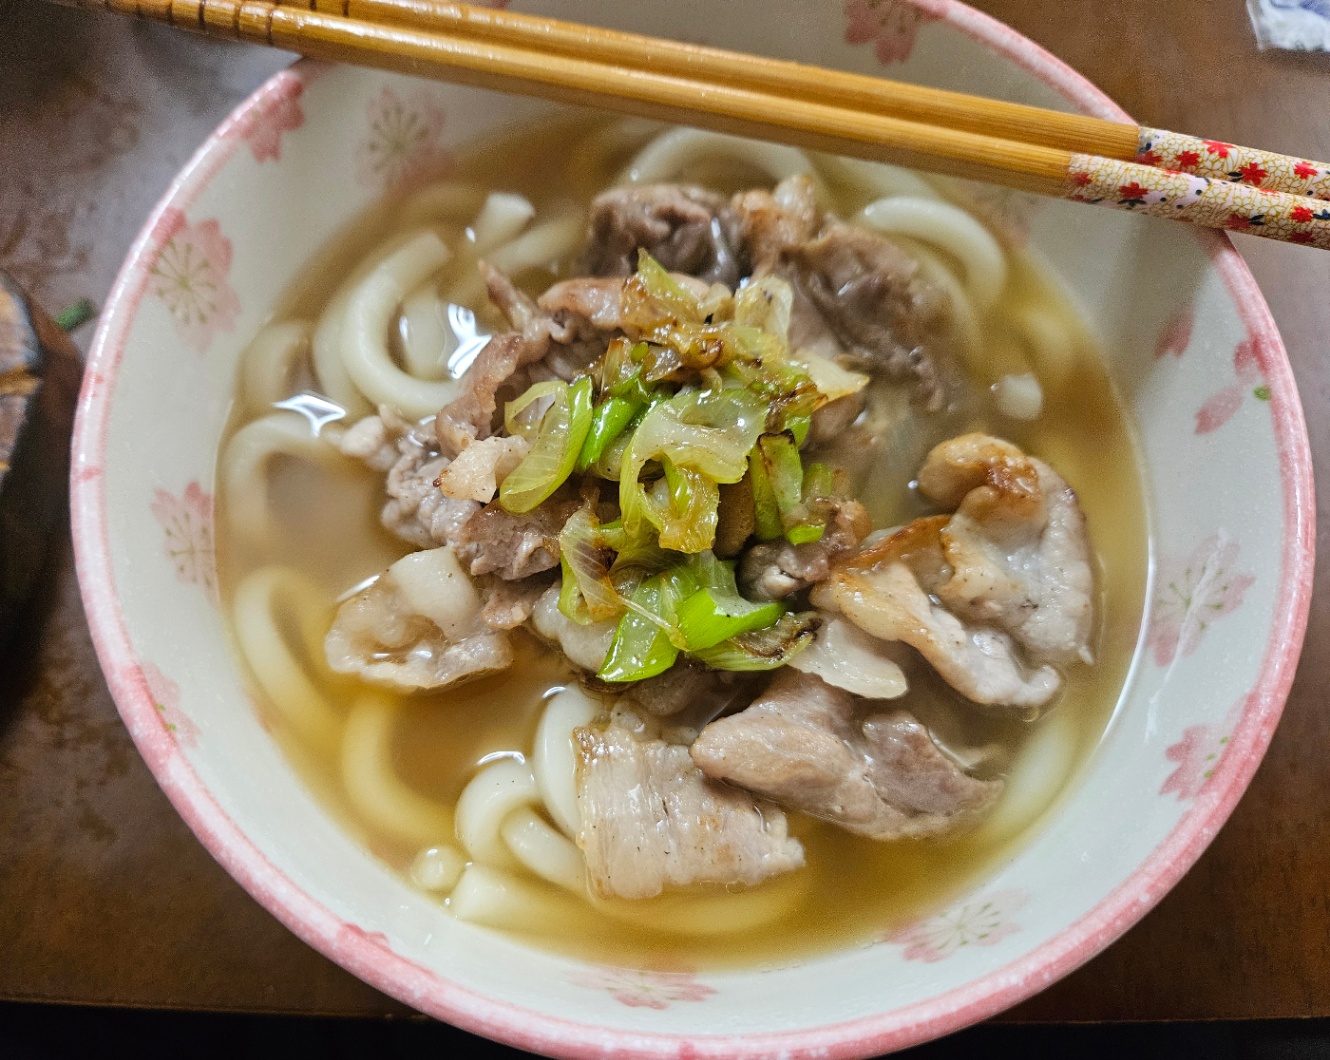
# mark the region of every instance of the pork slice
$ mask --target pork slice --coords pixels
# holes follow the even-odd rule
[[[754,274],[763,274],[779,270],[788,251],[805,243],[814,237],[822,223],[824,214],[817,202],[816,187],[811,177],[805,174],[790,177],[778,184],[772,193],[760,188],[737,193],[730,202],[744,250],[752,264]]]
[[[946,307],[942,291],[919,276],[917,264],[897,246],[875,232],[833,221],[814,239],[795,249],[791,255],[801,286],[838,342],[866,371],[915,386],[920,401],[930,409],[940,409],[945,402],[945,383],[939,363],[929,352],[928,344],[943,322]]]
[[[1063,685],[1060,674],[1050,666],[1027,667],[1014,640],[1006,631],[964,622],[932,596],[933,589],[947,574],[940,538],[947,516],[922,518],[835,567],[828,578],[812,590],[814,606],[841,612],[863,630],[883,640],[903,642],[918,651],[951,686],[976,703],[1036,709],[1050,701]]]
[[[719,719],[707,726],[689,750],[693,760],[707,776],[739,786],[783,805],[833,822],[847,830],[879,840],[935,835],[965,826],[989,808],[1002,790],[1001,781],[984,781],[968,775],[936,746],[925,727],[905,710],[872,710],[864,701],[813,676],[786,669],[779,672],[767,692],[745,711]]]
[[[775,274],[790,282],[793,292],[789,337],[792,350],[807,347],[827,356],[846,355],[860,368],[894,382],[909,384],[916,400],[930,412],[946,406],[955,379],[933,349],[946,322],[948,309],[943,291],[919,275],[917,264],[895,244],[878,233],[841,222],[819,209],[812,180],[802,175],[785,179],[771,194],[757,190],[738,194],[732,202],[745,251],[752,261],[755,275]]]
[[[735,250],[737,239],[736,222],[723,197],[702,187],[674,184],[617,187],[599,195],[591,204],[586,261],[588,271],[595,276],[627,276],[636,271],[640,250],[645,250],[667,270],[734,287],[743,274]]]
[[[827,578],[835,560],[855,549],[872,528],[865,508],[855,500],[828,502],[827,528],[820,540],[795,545],[783,540],[754,545],[743,554],[739,564],[738,581],[746,596],[755,600],[780,600]]]
[[[508,332],[493,336],[459,380],[460,393],[440,410],[435,419],[435,431],[440,450],[450,458],[456,456],[473,441],[489,437],[494,429],[496,412],[501,402],[501,391],[513,397],[523,389],[526,381],[523,369],[543,359],[551,347],[549,336],[542,333]]]
[[[1075,492],[1050,466],[1002,440],[976,433],[945,441],[932,450],[919,474],[920,490],[930,499],[957,510],[941,533],[941,545],[953,572],[935,588],[938,596],[961,617],[1003,628],[1021,643],[1032,660],[1063,666],[1078,659],[1091,662],[1094,580],[1087,529]]]
[[[655,740],[641,742],[617,722],[602,728],[578,728],[574,734],[577,747],[576,783],[581,823],[578,841],[586,860],[588,878],[599,895],[636,899],[654,897],[667,889],[704,885],[755,885],[775,875],[802,867],[805,858],[801,844],[789,835],[786,817],[777,806],[755,800],[750,794],[708,779],[694,764],[686,747]]]
[[[581,503],[575,498],[557,494],[529,512],[520,514],[507,511],[497,501],[480,508],[458,530],[453,540],[459,557],[473,576],[493,573],[506,580],[520,580],[558,566],[560,555],[559,534],[567,520]]]
[[[557,583],[545,591],[537,601],[532,614],[532,626],[538,634],[552,645],[560,649],[568,660],[582,669],[595,673],[601,668],[609,652],[617,627],[617,620],[606,620],[582,624],[567,617],[558,607],[561,584]]]
[[[505,669],[514,661],[508,637],[483,625],[481,599],[449,548],[439,548],[404,556],[370,585],[341,604],[325,640],[325,655],[334,672],[354,675],[365,681],[401,691],[441,688]]]
[[[481,506],[476,501],[446,497],[435,483],[449,465],[449,458],[438,453],[426,431],[406,425],[390,416],[381,420],[388,432],[398,432],[395,443],[397,457],[385,476],[385,490],[388,498],[381,512],[381,524],[396,536],[422,549],[452,543],[461,528]],[[352,432],[348,432],[343,442],[344,450]],[[366,430],[363,437],[367,440],[370,432]],[[361,423],[352,430],[360,431]],[[380,446],[379,455],[386,451]]]
[[[552,583],[550,575],[537,575],[517,581],[508,581],[493,575],[486,575],[476,579],[484,602],[480,617],[484,624],[492,630],[511,630],[531,620],[541,596],[550,588]]]

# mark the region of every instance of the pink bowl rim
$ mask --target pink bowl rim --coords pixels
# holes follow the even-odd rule
[[[968,1027],[1035,994],[1093,957],[1143,917],[1194,863],[1230,815],[1265,753],[1291,686],[1306,627],[1313,571],[1315,507],[1308,437],[1293,373],[1270,311],[1245,263],[1224,234],[1195,231],[1230,293],[1267,377],[1280,467],[1285,527],[1279,593],[1261,671],[1213,777],[1175,827],[1128,879],[1078,921],[1033,951],[957,989],[912,1006],[860,1019],[787,1033],[697,1036],[613,1029],[536,1012],[484,996],[392,952],[382,938],[343,921],[272,864],[220,806],[174,741],[164,736],[132,646],[112,578],[105,483],[106,436],[118,370],[133,319],[148,285],[148,257],[169,208],[186,210],[236,149],[235,128],[271,108],[311,77],[316,65],[302,62],[276,75],[247,99],[207,140],[173,181],[132,246],[107,302],[85,372],[75,427],[71,488],[72,527],[82,596],[94,643],[114,699],[146,762],[173,805],[214,857],[249,893],[306,943],[382,991],[454,1026],[521,1048],[561,1057],[663,1058],[668,1057],[865,1057],[900,1049]],[[928,13],[1032,73],[1085,113],[1130,122],[1129,116],[1091,82],[1010,27],[955,0],[919,0]]]

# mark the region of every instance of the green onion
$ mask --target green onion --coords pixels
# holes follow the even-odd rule
[[[505,410],[505,421],[517,422],[517,417],[535,398],[530,395],[539,388],[547,388],[541,396],[552,394],[553,402],[540,421],[539,430],[530,450],[519,465],[505,478],[500,488],[499,502],[506,510],[516,513],[528,513],[549,497],[571,474],[591,427],[593,382],[589,376],[581,376],[573,386],[555,381],[559,390],[548,384],[536,384]],[[515,412],[511,407],[514,403],[520,406]]]
[[[799,414],[795,415],[787,415],[784,422],[784,426],[792,435],[797,446],[801,447],[806,443],[811,427],[811,414]]]
[[[602,402],[594,411],[591,427],[577,460],[575,467],[578,472],[584,472],[603,455],[607,447],[620,436],[633,418],[645,406],[634,400],[617,397],[610,397]]]
[[[754,500],[755,532],[760,541],[769,541],[780,537],[783,531],[778,506],[760,449],[755,446],[749,456],[749,476]]]
[[[710,589],[702,589],[683,600],[678,609],[678,627],[689,652],[713,648],[722,642],[738,635],[771,625],[785,612],[782,605],[775,602],[760,605],[741,600],[743,607],[734,609],[727,600],[717,600]]]
[[[574,621],[584,624],[616,617],[624,611],[625,603],[611,577],[611,569],[616,559],[607,534],[591,511],[581,507],[569,517],[559,535],[560,561],[563,578],[559,602],[560,611]]]
[[[811,644],[821,621],[815,612],[787,613],[767,627],[738,635],[724,641],[712,648],[699,650],[691,653],[698,660],[715,669],[738,671],[759,671],[775,669],[787,664],[792,658]]]
[[[831,498],[837,496],[835,472],[832,468],[822,462],[812,462],[806,466],[804,473],[803,488],[803,498],[805,502],[820,498]]]
[[[608,654],[597,675],[602,680],[609,682],[627,682],[643,680],[663,672],[673,665],[680,651],[671,641],[665,623],[659,616],[666,603],[665,575],[657,575],[643,582],[631,596],[633,608],[622,617],[618,625]]]

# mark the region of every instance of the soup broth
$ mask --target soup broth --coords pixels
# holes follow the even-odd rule
[[[969,430],[1006,438],[1052,465],[1075,489],[1086,517],[1097,564],[1095,662],[1068,668],[1063,692],[1036,720],[1020,712],[977,709],[919,666],[902,701],[947,747],[981,749],[971,764],[976,774],[1008,781],[996,808],[977,826],[955,837],[878,842],[795,812],[790,830],[806,847],[806,867],[740,895],[719,891],[639,900],[583,900],[509,865],[529,912],[499,926],[542,946],[618,963],[683,962],[697,966],[769,965],[871,940],[932,912],[1012,858],[1054,808],[1101,737],[1125,682],[1139,628],[1146,571],[1146,528],[1135,446],[1120,398],[1076,311],[1035,256],[998,236],[1007,271],[998,297],[985,307],[971,298],[956,310],[955,343],[976,400],[929,420],[858,477],[876,527],[903,524],[926,510],[911,481],[932,444]],[[237,650],[256,673],[256,701],[295,767],[357,840],[423,890],[439,888],[440,916],[447,916],[454,806],[468,782],[486,763],[528,760],[542,712],[551,692],[577,682],[570,663],[531,634],[515,632],[517,664],[505,673],[431,693],[397,696],[333,674],[320,658],[336,603],[412,549],[380,526],[384,475],[336,454],[310,458],[309,443],[278,441],[255,457],[267,478],[266,515],[246,514],[221,475],[218,529],[219,576]],[[581,231],[590,198],[617,181],[658,129],[641,123],[578,119],[518,131],[461,153],[446,181],[377,205],[312,262],[279,305],[274,321],[309,323],[288,345],[298,352],[276,377],[262,366],[246,365],[228,443],[283,395],[291,422],[321,421],[324,432],[341,428],[336,401],[308,399],[322,388],[300,345],[320,320],[358,275],[411,232],[430,227],[455,250],[429,288],[475,314],[451,312],[453,373],[465,362],[466,340],[504,327],[485,297],[468,247],[491,236],[470,222],[490,191],[520,194],[535,210],[524,231],[552,225]],[[946,194],[913,174],[812,156],[831,209],[846,220],[882,197]],[[725,192],[773,184],[778,176],[761,156],[715,148],[665,174]],[[533,263],[512,252],[515,282],[534,295],[575,270],[576,249],[554,233],[547,256]],[[256,659],[266,635],[303,671],[292,679],[313,707],[276,701]],[[945,290],[965,289],[965,265],[943,245],[904,236],[898,241]],[[1044,407],[1032,420],[1003,415],[987,394],[1007,377],[1037,377]],[[414,325],[409,313],[395,325],[393,347],[402,358]],[[281,345],[268,330],[250,360]],[[262,533],[242,531],[258,519]]]

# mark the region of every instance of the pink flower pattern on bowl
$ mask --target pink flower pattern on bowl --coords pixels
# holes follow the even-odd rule
[[[222,233],[218,221],[212,218],[192,225],[179,209],[167,208],[155,236],[156,249],[150,272],[150,290],[166,307],[182,340],[201,354],[206,353],[215,333],[233,330],[240,310],[238,295],[228,282],[233,249],[231,243]]]
[[[1181,357],[1190,344],[1194,322],[1194,312],[1188,308],[1175,313],[1165,325],[1158,338],[1154,352],[1155,359],[1162,359],[1170,354],[1177,358]]]
[[[698,981],[693,972],[651,970],[616,967],[603,967],[573,978],[575,985],[607,991],[615,1000],[628,1007],[664,1010],[676,1002],[701,1002],[717,992],[714,988]]]
[[[175,568],[177,579],[182,583],[200,585],[210,599],[215,601],[217,593],[215,552],[213,530],[213,497],[201,488],[197,481],[191,481],[178,497],[166,490],[158,489],[150,506],[153,516],[163,528],[165,553]]]
[[[990,946],[1020,930],[1020,926],[1011,916],[1028,901],[1028,894],[1022,889],[1008,889],[994,892],[985,897],[975,897],[947,911],[883,936],[881,941],[906,947],[903,954],[904,959],[932,963],[944,960],[966,946]]]
[[[1183,559],[1175,558],[1161,562],[1148,639],[1156,664],[1162,667],[1170,665],[1176,657],[1192,655],[1214,621],[1234,611],[1242,604],[1246,590],[1255,582],[1252,575],[1234,570],[1241,546],[1218,533],[1206,539],[1191,555]]]
[[[197,725],[179,709],[179,685],[166,675],[154,663],[144,662],[140,668],[143,680],[149,690],[155,707],[165,728],[182,747],[192,748],[197,745],[199,731]]]
[[[1195,798],[1210,779],[1230,739],[1230,726],[1226,723],[1222,725],[1205,724],[1188,727],[1183,733],[1181,740],[1167,749],[1166,756],[1170,761],[1178,763],[1177,767],[1166,779],[1160,789],[1160,795],[1174,794],[1180,802]]]
[[[1237,411],[1248,393],[1261,401],[1270,401],[1270,392],[1265,382],[1254,340],[1249,338],[1239,343],[1235,349],[1233,359],[1236,381],[1215,394],[1202,405],[1195,416],[1195,433],[1199,435],[1210,433],[1227,423]]]
[[[445,171],[451,163],[451,156],[440,142],[446,117],[444,108],[435,94],[426,89],[415,92],[405,99],[386,85],[371,100],[367,110],[367,132],[356,150],[358,178],[362,185],[377,191],[399,191],[420,183]]]
[[[267,106],[253,108],[242,113],[231,128],[232,135],[246,142],[257,162],[280,161],[281,140],[284,133],[296,130],[303,125],[305,118],[300,99],[304,91],[304,83],[296,77],[285,77],[274,83],[276,89],[267,101]]]
[[[846,0],[844,10],[847,21],[845,36],[847,43],[856,44],[872,42],[879,62],[884,65],[905,61],[910,57],[921,25],[939,16],[925,8],[928,4],[911,0]]]

